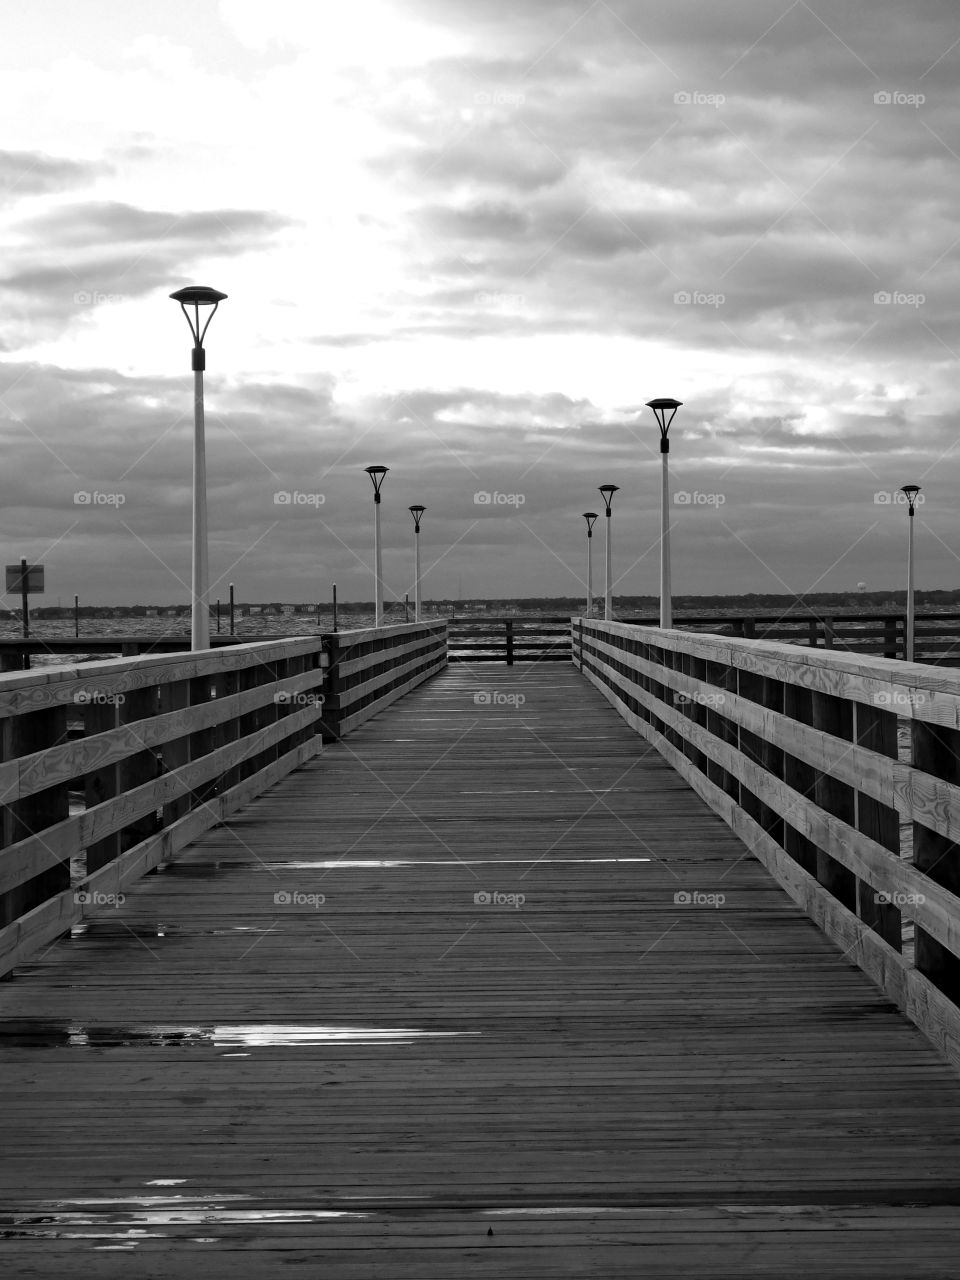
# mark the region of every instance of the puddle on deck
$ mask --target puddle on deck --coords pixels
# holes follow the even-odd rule
[[[418,859],[357,859],[335,858],[319,860],[301,860],[270,864],[268,870],[304,870],[346,868],[390,868],[406,866],[431,866],[448,865],[453,866],[476,865],[488,866],[545,864],[549,865],[572,864],[646,863],[654,860],[646,857],[594,858],[546,858],[542,856],[538,857],[511,859],[507,858],[465,858],[443,859],[436,858]]]
[[[0,1024],[0,1048],[33,1048],[80,1047],[95,1049],[154,1047],[170,1048],[204,1046],[230,1050],[279,1047],[308,1047],[331,1044],[368,1045],[407,1045],[422,1039],[440,1039],[483,1034],[475,1031],[440,1031],[406,1028],[383,1028],[323,1025],[265,1024],[231,1024],[211,1026],[158,1024],[151,1025],[89,1026],[70,1020],[43,1020],[13,1019]],[[231,1052],[220,1056],[249,1056]]]
[[[262,1223],[311,1223],[342,1219],[365,1219],[371,1215],[367,1211],[344,1209],[287,1209],[243,1207],[225,1202],[256,1201],[257,1197],[249,1195],[227,1194],[220,1195],[131,1196],[73,1199],[33,1202],[30,1207],[0,1214],[0,1239],[55,1239],[111,1241],[91,1246],[98,1250],[132,1251],[143,1240],[168,1238],[172,1233],[155,1229],[163,1227],[243,1225]],[[199,1236],[186,1237],[196,1243],[219,1243],[220,1236]],[[184,1182],[183,1178],[156,1182]]]

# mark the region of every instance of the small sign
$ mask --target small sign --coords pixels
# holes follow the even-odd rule
[[[27,589],[28,594],[42,594],[44,590],[44,567],[40,565],[26,565]],[[22,570],[20,564],[6,565],[6,593],[22,594]]]

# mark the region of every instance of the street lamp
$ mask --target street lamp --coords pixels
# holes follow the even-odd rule
[[[605,608],[604,617],[607,622],[613,620],[612,603],[612,571],[611,552],[612,548],[611,525],[611,505],[613,494],[619,490],[619,486],[608,484],[598,487],[604,499],[606,515],[605,574]]]
[[[205,364],[204,336],[219,304],[228,295],[206,286],[190,286],[172,293],[170,297],[179,302],[193,335],[192,366],[194,374],[194,417],[195,421],[193,477],[192,573],[191,646],[193,650],[209,649],[208,561],[207,506],[204,426],[204,400],[203,375]],[[212,307],[201,330],[200,307]],[[188,305],[194,308],[193,318],[187,310]]]
[[[408,508],[414,518],[415,544],[415,622],[419,623],[421,619],[421,570],[420,547],[420,522],[426,508],[420,504],[414,504]]]
[[[383,590],[380,511],[381,495],[380,491],[383,480],[389,468],[382,466],[376,465],[365,468],[374,486],[375,520],[375,627],[381,627],[383,619]]]
[[[592,547],[593,527],[598,517],[597,513],[587,512],[582,515],[587,523],[587,606],[586,613],[587,617],[592,617],[593,613],[592,557]]]
[[[902,487],[901,492],[905,495],[908,505],[909,522],[908,545],[907,605],[906,628],[906,660],[912,662],[914,658],[914,631],[915,615],[914,592],[914,519],[916,498],[921,486],[910,484]]]
[[[669,536],[669,489],[668,466],[669,445],[668,432],[677,409],[683,403],[671,398],[658,398],[646,403],[654,412],[660,431],[660,449],[662,462],[661,475],[660,599],[660,628],[672,628],[671,572]]]

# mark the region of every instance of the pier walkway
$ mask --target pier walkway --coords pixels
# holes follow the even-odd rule
[[[126,898],[23,964],[0,990],[0,1073],[4,1100],[0,1268],[14,1277],[276,1277],[523,1277],[944,1277],[960,1275],[960,1079],[915,1027],[789,898],[718,816],[573,667],[526,664],[494,669],[460,665],[442,671],[124,891]]]

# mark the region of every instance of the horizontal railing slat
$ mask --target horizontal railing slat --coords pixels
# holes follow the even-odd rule
[[[231,645],[211,651],[150,655],[0,675],[0,816],[0,972],[8,969],[84,915],[74,879],[86,858],[86,885],[97,887],[123,885],[172,853],[224,813],[317,753],[328,730],[328,697],[341,732],[347,732],[441,668],[447,660],[445,621]],[[71,815],[67,796],[82,793],[87,807]],[[74,738],[79,722],[91,732]]]
[[[276,702],[277,694],[294,694],[321,688],[324,672],[316,669],[270,684],[168,713],[129,722],[112,729],[40,751],[0,765],[0,804],[21,799],[61,782],[73,780],[105,765],[117,763],[133,755],[184,736],[220,725],[239,716]]]
[[[92,684],[105,694],[131,693],[154,686],[207,676],[211,677],[317,652],[319,645],[318,636],[302,639],[258,642],[182,656],[156,655],[122,658],[79,666],[41,668],[24,672],[5,673],[0,678],[0,719],[57,706],[76,707],[74,694]]]
[[[213,800],[192,811],[167,828],[130,849],[113,862],[79,884],[52,897],[0,931],[0,971],[7,971],[29,956],[30,952],[54,939],[73,925],[90,915],[101,914],[110,908],[93,906],[81,901],[83,894],[115,894],[180,849],[273,783],[317,754],[321,747],[320,741],[315,739],[297,747]]]
[[[743,839],[793,897],[842,948],[875,979],[960,1069],[960,674],[922,664],[763,640],[573,619],[573,660],[627,721],[655,747]],[[911,759],[905,759],[896,726],[911,726]]]
[[[197,788],[201,784],[217,778],[249,755],[262,752],[300,730],[317,722],[322,714],[322,706],[307,706],[245,737],[226,744],[173,771],[124,792],[0,851],[0,870],[4,867],[7,856],[29,852],[33,858],[34,874],[67,857],[74,857],[84,849]]]

